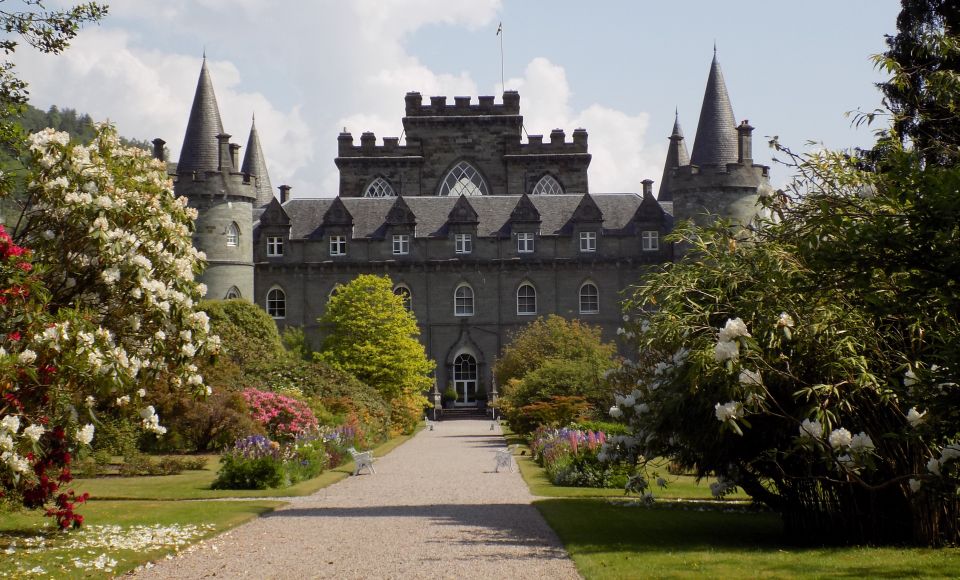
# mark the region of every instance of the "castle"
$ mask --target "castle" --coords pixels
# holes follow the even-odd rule
[[[719,215],[747,224],[754,217],[758,196],[770,189],[768,167],[753,163],[749,123],[736,123],[720,67],[714,54],[692,151],[689,155],[678,120],[673,128],[658,197],[653,196],[652,180],[644,180],[641,194],[590,193],[587,170],[590,162],[587,130],[575,129],[569,141],[563,129],[552,130],[549,139],[533,134],[523,143],[519,93],[507,90],[498,104],[492,96],[428,99],[413,91],[405,96],[404,143],[387,136],[379,146],[373,133],[362,133],[358,146],[349,132],[338,135],[339,193],[333,198],[290,198],[288,185],[274,195],[256,128],[252,126],[241,163],[238,146],[224,131],[206,62],[202,67],[178,164],[169,164],[177,193],[199,211],[193,243],[207,254],[209,266],[202,276],[210,298],[246,298],[263,307],[282,326],[301,326],[314,345],[323,333],[317,322],[331,293],[361,273],[388,275],[419,323],[423,345],[437,364],[435,375],[438,388],[455,387],[459,406],[475,406],[478,391],[497,393],[490,369],[513,332],[540,315],[555,314],[600,326],[605,340],[613,339],[621,323],[620,298],[651,266],[675,259],[675,248],[662,240],[677,220],[703,221]],[[154,153],[162,158],[164,141],[156,139]]]

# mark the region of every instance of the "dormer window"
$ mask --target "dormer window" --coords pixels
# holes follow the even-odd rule
[[[226,233],[226,245],[229,247],[235,247],[239,245],[239,241],[240,233],[239,228],[236,223],[231,223],[228,227]]]
[[[642,251],[655,251],[659,250],[659,231],[642,231]]]
[[[392,251],[393,255],[405,255],[409,254],[410,236],[406,234],[392,235]]]
[[[534,253],[534,233],[530,232],[522,232],[517,234],[517,253]]]
[[[534,187],[531,193],[534,195],[540,195],[563,194],[564,192],[563,188],[557,180],[551,175],[547,174],[540,179]]]
[[[395,191],[391,184],[387,180],[382,177],[376,177],[368,186],[364,192],[363,197],[375,198],[390,197],[396,197]]]
[[[267,257],[276,257],[283,256],[284,250],[283,237],[279,236],[269,236],[267,239]]]
[[[579,246],[580,252],[587,253],[596,252],[597,248],[597,233],[592,231],[587,231],[579,233]]]
[[[344,256],[347,252],[347,247],[346,236],[342,235],[334,235],[329,237],[329,252],[331,256]]]
[[[472,236],[468,233],[459,233],[455,235],[455,254],[470,254],[472,251]]]
[[[462,195],[471,196],[488,194],[488,189],[486,184],[479,172],[469,163],[465,161],[460,161],[449,171],[444,179],[438,192],[439,196],[457,196]]]

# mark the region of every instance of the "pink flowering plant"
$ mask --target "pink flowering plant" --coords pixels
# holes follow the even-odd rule
[[[251,388],[243,390],[243,396],[250,410],[251,416],[256,422],[260,423],[271,437],[278,441],[289,442],[300,436],[304,436],[317,430],[318,426],[317,418],[307,404],[297,399],[285,395]]]
[[[534,460],[543,467],[552,483],[563,486],[611,488],[624,487],[632,471],[628,463],[607,461],[601,453],[609,437],[603,431],[585,430],[567,427],[558,429],[541,426],[531,434],[530,445]]]

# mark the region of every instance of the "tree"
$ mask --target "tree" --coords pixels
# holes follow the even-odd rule
[[[55,514],[61,526],[77,525],[83,520],[72,512],[73,502],[67,494],[56,494],[59,485],[69,483],[71,456],[92,442],[98,413],[134,416],[146,431],[165,432],[153,407],[147,404],[147,386],[161,383],[202,396],[210,393],[193,360],[219,350],[219,339],[209,333],[208,316],[196,307],[205,290],[193,277],[201,271],[203,256],[193,248],[191,236],[195,211],[186,207],[185,198],[175,198],[165,165],[141,150],[120,148],[114,129],[101,126],[93,145],[70,145],[68,134],[47,130],[30,136],[26,198],[19,202],[21,212],[11,235],[0,241],[7,264],[1,282],[0,351],[0,444],[3,462],[0,468],[0,485],[6,494],[36,508],[55,498]]]
[[[532,405],[566,397],[579,397],[595,410],[606,409],[613,401],[613,394],[604,372],[615,367],[615,344],[601,342],[600,329],[575,320],[569,321],[559,316],[551,315],[545,318],[539,318],[519,331],[505,348],[494,366],[494,373],[501,390],[503,411],[512,428],[525,431],[534,426],[524,417],[527,413],[524,409]]]
[[[878,65],[892,76],[889,80],[878,85],[884,93],[886,106],[893,116],[892,134],[900,143],[909,138],[927,163],[957,163],[960,143],[960,45],[960,5],[952,0],[902,0],[902,9],[897,19],[898,34],[886,37],[887,52],[874,58]]]
[[[393,293],[391,279],[385,276],[361,275],[342,287],[328,301],[325,313],[319,320],[326,333],[320,352],[315,355],[332,366],[350,374],[379,391],[392,405],[392,420],[395,427],[405,431],[411,429],[419,418],[426,401],[423,395],[433,384],[430,375],[434,368],[434,362],[427,358],[423,345],[418,341],[419,331],[414,316],[405,308],[401,298]]]

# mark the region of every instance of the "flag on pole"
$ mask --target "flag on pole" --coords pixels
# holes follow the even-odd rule
[[[501,35],[502,31],[502,22],[500,22],[496,33],[497,36]]]

